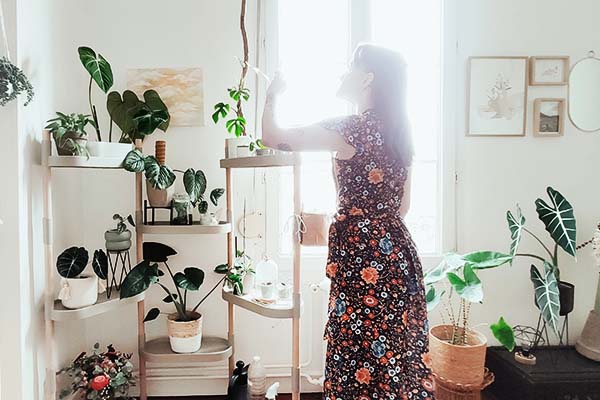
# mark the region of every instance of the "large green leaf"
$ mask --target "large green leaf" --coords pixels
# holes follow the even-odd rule
[[[133,149],[128,153],[123,162],[124,169],[130,172],[143,172],[145,169],[145,157],[142,152],[138,149]]]
[[[59,274],[65,278],[75,278],[83,272],[89,260],[89,255],[87,251],[84,247],[78,247],[74,246],[65,250],[58,256],[56,265]]]
[[[152,283],[156,283],[158,281],[159,273],[157,264],[144,260],[134,267],[126,276],[120,288],[120,295],[121,299],[135,296],[147,290]]]
[[[229,269],[229,265],[227,264],[220,264],[216,266],[214,270],[215,273],[224,274],[228,273]]]
[[[113,86],[113,76],[110,64],[108,62],[102,55],[95,53],[90,47],[79,47],[78,51],[81,62],[92,78],[97,84],[100,89],[105,93]]]
[[[149,310],[146,316],[143,321],[144,322],[146,322],[154,320],[160,315],[160,310],[157,308],[153,308]]]
[[[201,269],[194,267],[189,267],[184,269],[184,272],[179,272],[174,275],[174,281],[177,286],[185,290],[198,291],[204,280],[204,273]]]
[[[440,263],[434,268],[426,272],[424,276],[424,283],[428,285],[439,281],[445,278],[448,272],[456,271],[462,267],[466,263],[462,256],[456,253],[451,252],[444,255]]]
[[[552,205],[548,205],[544,200],[538,198],[535,202],[536,206],[536,210],[540,219],[545,225],[546,229],[550,234],[555,243],[572,256],[576,256],[576,222],[572,206],[564,197],[562,194],[548,186],[547,192],[551,200]]]
[[[226,117],[230,109],[230,105],[222,102],[217,104],[214,107],[215,111],[212,115],[212,118],[215,123],[218,123],[219,117],[224,118]]]
[[[533,264],[530,270],[530,276],[533,283],[537,305],[540,310],[545,321],[550,326],[558,337],[558,324],[560,308],[560,299],[558,285],[553,270],[553,266],[547,262],[544,262],[544,274],[543,276]]]
[[[148,261],[155,262],[164,262],[168,261],[168,257],[177,254],[177,251],[171,247],[162,243],[156,242],[143,242],[143,258]]]
[[[490,328],[495,338],[509,351],[513,351],[515,344],[515,339],[513,330],[505,321],[501,316],[499,320],[496,324],[491,324]]]
[[[134,122],[132,113],[143,103],[139,100],[136,94],[130,90],[127,90],[123,93],[123,97],[116,91],[109,93],[107,99],[107,109],[111,118],[116,125],[120,128],[124,135],[132,139],[134,135],[134,131],[136,127]]]
[[[94,251],[94,254],[92,264],[93,269],[96,274],[100,279],[104,280],[108,280],[108,259],[106,253],[101,249]]]
[[[511,261],[513,257],[510,255],[505,254],[491,251],[479,251],[465,254],[462,258],[474,269],[484,269],[497,267]]]
[[[193,168],[190,168],[185,171],[183,179],[184,185],[186,191],[190,197],[190,200],[194,206],[202,199],[206,189],[207,182],[205,174],[202,170],[195,171]]]
[[[454,273],[451,272],[447,273],[447,277],[452,286],[461,297],[470,302],[476,302],[481,303],[483,300],[483,291],[481,282],[469,264],[465,264],[464,269],[463,267],[464,280]]]
[[[151,89],[146,91],[145,91],[143,95],[145,103],[150,110],[152,111],[154,118],[161,121],[156,127],[164,132],[168,129],[170,121],[170,115],[168,109],[166,105],[163,101],[158,93],[155,90]],[[153,129],[150,133],[151,133],[155,130]]]
[[[174,182],[176,177],[171,168],[165,165],[160,165],[157,159],[153,156],[147,156],[145,159],[145,175],[146,179],[151,186],[156,189],[162,190],[166,189],[171,186]]]
[[[518,248],[522,235],[523,230],[526,220],[521,211],[520,207],[517,204],[517,213],[515,218],[511,212],[512,211],[507,211],[507,220],[509,229],[511,234],[511,238],[510,255],[514,257],[517,253]],[[512,265],[512,259],[511,262]]]
[[[210,194],[210,199],[212,203],[216,206],[218,205],[218,201],[223,194],[224,194],[225,190],[224,188],[216,188],[212,190]]]

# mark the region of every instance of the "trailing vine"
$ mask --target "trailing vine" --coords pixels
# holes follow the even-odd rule
[[[25,93],[27,94],[27,99],[24,105],[26,106],[30,103],[34,96],[34,92],[33,87],[26,76],[21,69],[16,66],[6,57],[0,57],[0,106],[4,106],[17,98],[20,94]]]

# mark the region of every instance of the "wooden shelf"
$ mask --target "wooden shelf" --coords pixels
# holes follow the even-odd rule
[[[219,160],[221,168],[258,168],[291,166],[300,164],[300,156],[298,153],[280,153],[272,155],[243,157],[224,159]]]
[[[49,156],[47,162],[49,167],[54,168],[81,168],[104,169],[121,169],[123,160],[118,158],[100,157],[92,157],[88,158],[84,156]]]
[[[168,337],[163,337],[146,342],[144,346],[143,352],[146,362],[161,363],[181,363],[210,362],[219,361],[228,359],[232,354],[232,346],[230,346],[226,339],[218,337],[207,336],[203,336],[200,351],[193,353],[174,353],[171,349]]]
[[[136,227],[142,234],[189,234],[193,235],[198,234],[225,234],[231,231],[231,223],[223,222],[218,225],[201,225],[196,222],[192,225],[171,225],[166,221],[160,221],[152,225],[140,223],[136,223]]]
[[[97,303],[90,306],[78,309],[68,309],[63,306],[60,300],[55,300],[53,308],[50,312],[50,316],[51,320],[58,321],[76,320],[83,319],[111,311],[124,305],[136,303],[144,299],[144,294],[121,300],[119,297],[119,292],[114,289],[109,300],[106,296],[106,292],[99,294]]]
[[[257,314],[271,318],[278,318],[282,319],[293,318],[296,313],[296,308],[295,308],[291,299],[286,301],[278,301],[277,303],[266,305],[254,300],[252,294],[247,294],[242,296],[234,295],[232,290],[224,287],[222,289],[222,298],[227,301]],[[301,301],[300,308],[297,312],[300,316],[303,306],[303,301]]]

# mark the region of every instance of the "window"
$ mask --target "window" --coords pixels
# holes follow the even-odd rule
[[[300,1],[271,1],[276,9],[266,21],[278,40],[265,44],[270,74],[277,67],[284,72],[288,87],[280,102],[278,117],[283,125],[289,125],[312,123],[327,117],[352,113],[351,105],[335,97],[335,91],[351,57],[355,42],[372,41],[400,51],[407,60],[409,67],[409,110],[416,152],[413,171],[411,208],[406,221],[422,255],[435,255],[441,252],[441,230],[442,170],[440,156],[442,115],[441,108],[442,0],[428,0],[408,3],[395,0],[325,2],[313,0]],[[329,154],[310,153],[302,156],[309,161],[303,167],[303,210],[333,212],[335,208],[335,193]],[[290,190],[279,190],[280,233],[292,211]],[[287,254],[291,252],[290,240],[281,240],[280,253]],[[307,248],[304,253],[323,253],[324,249],[314,250]]]

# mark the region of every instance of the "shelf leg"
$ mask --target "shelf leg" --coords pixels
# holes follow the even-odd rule
[[[294,305],[298,311],[294,316],[292,322],[292,336],[293,349],[292,358],[292,400],[300,400],[300,362],[299,358],[300,350],[300,316],[299,312],[300,306],[300,275],[301,253],[301,248],[299,235],[300,229],[299,223],[297,217],[301,215],[302,210],[301,185],[301,169],[300,164],[297,159],[293,166],[294,186],[294,213],[296,217],[294,219],[295,223],[293,237],[293,291]]]
[[[235,227],[233,219],[232,179],[232,172],[228,167],[225,171],[226,175],[226,206],[227,210],[226,214],[227,222],[231,223],[232,229],[227,235],[227,260],[230,272],[232,270],[234,262],[234,241],[233,237],[235,232]],[[228,337],[229,345],[232,346],[232,353],[228,361],[229,373],[229,377],[232,377],[235,366],[235,350],[234,327],[234,306],[232,303],[228,303]],[[227,146],[226,148],[226,154],[227,152]]]

